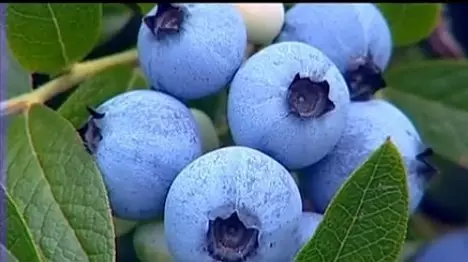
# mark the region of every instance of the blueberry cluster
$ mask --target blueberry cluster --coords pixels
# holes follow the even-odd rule
[[[97,162],[106,185],[113,214],[117,221],[151,221],[163,217],[164,227],[153,232],[164,231],[166,249],[173,261],[282,262],[291,261],[300,248],[311,238],[332,198],[349,176],[390,136],[404,157],[407,169],[411,212],[417,207],[429,177],[435,171],[424,159],[432,151],[424,146],[416,129],[408,118],[393,105],[373,95],[386,85],[382,75],[391,57],[392,45],[388,24],[374,4],[319,4],[305,3],[297,4],[284,14],[283,4],[272,13],[279,14],[274,23],[267,11],[257,7],[258,20],[247,4],[188,4],[158,4],[144,17],[138,36],[138,50],[140,66],[152,86],[151,90],[130,91],[112,98],[95,109],[89,109],[91,115],[86,125],[80,130],[86,146]],[[210,119],[202,112],[190,109],[183,103],[216,93],[228,87],[227,118],[234,144],[219,148],[219,141]],[[137,229],[136,245],[140,253],[151,254],[160,238],[156,233],[152,242],[149,230]],[[266,46],[245,61],[248,42]],[[312,203],[312,210],[303,211],[305,201]],[[292,175],[293,171],[300,174],[297,182]]]

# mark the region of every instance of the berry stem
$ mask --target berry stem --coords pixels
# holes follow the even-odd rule
[[[130,50],[97,59],[78,63],[74,65],[62,75],[40,86],[36,89],[32,91],[7,100],[0,103],[1,116],[19,113],[28,108],[34,104],[41,104],[53,97],[70,89],[76,85],[97,74],[108,69],[119,65],[132,64],[137,65],[137,52],[135,48]]]

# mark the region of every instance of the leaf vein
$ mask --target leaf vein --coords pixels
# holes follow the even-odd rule
[[[46,22],[50,22],[50,19],[45,18],[38,16],[27,14],[24,13],[17,10],[11,5],[9,9],[8,8],[9,13],[13,13],[15,15],[20,17],[29,19],[38,20]]]
[[[350,225],[347,230],[344,237],[343,238],[339,248],[333,261],[336,262],[341,257],[341,253],[343,250],[347,240],[358,218],[357,213],[358,215],[361,211],[362,207],[365,202],[364,200],[368,190],[369,190],[370,185],[371,185],[375,175],[378,168],[378,164],[380,160],[384,154],[384,150],[380,151],[376,161],[375,162],[372,169],[372,172],[368,181],[364,189],[357,209],[356,210],[355,214],[352,219]]]
[[[51,197],[54,201],[59,207],[58,209],[60,213],[64,219],[66,224],[68,224],[69,228],[73,228],[70,224],[68,220],[68,218],[60,207],[60,204],[56,198],[50,186],[50,181],[48,181],[43,165],[40,160],[38,155],[37,150],[34,145],[33,139],[31,135],[31,130],[29,118],[29,112],[28,112],[24,114],[24,118],[26,130],[26,136],[31,148],[31,153],[36,160],[37,160],[38,168],[40,171],[43,177],[47,183],[46,182],[46,187],[49,191],[51,195]],[[86,252],[80,240],[76,234],[75,230],[71,230],[76,240],[84,254],[86,254]]]
[[[69,58],[67,54],[65,44],[63,40],[63,37],[61,33],[60,27],[58,22],[54,11],[50,3],[47,3],[47,6],[51,15],[54,26],[56,30],[59,44],[61,48],[61,53],[62,57],[64,60],[65,64],[69,65],[68,64],[69,62]]]

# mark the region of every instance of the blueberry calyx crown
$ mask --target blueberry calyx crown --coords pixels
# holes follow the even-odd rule
[[[95,152],[99,141],[102,140],[102,136],[100,128],[97,125],[97,120],[102,119],[105,115],[104,113],[100,113],[91,107],[87,107],[87,110],[91,116],[88,122],[82,127],[77,130],[84,143],[85,146],[88,152],[91,153]]]
[[[216,261],[231,262],[238,262],[245,261],[247,257],[254,253],[254,252],[258,247],[258,237],[259,231],[254,228],[247,228],[239,218],[236,211],[227,218],[223,219],[219,217],[209,221],[209,228],[207,234],[207,249],[211,257],[213,257]]]
[[[166,34],[177,33],[179,32],[184,16],[183,12],[182,7],[167,3],[157,5],[157,10],[155,15],[148,15],[143,18],[143,21],[153,35],[159,37]]]
[[[433,165],[429,159],[430,157],[434,155],[434,153],[433,149],[428,147],[416,156],[416,160],[423,164],[419,166],[419,168],[418,173],[419,173],[425,176],[430,179],[434,174],[438,173],[438,169]]]
[[[351,64],[348,70],[344,73],[344,77],[347,83],[351,99],[351,101],[366,101],[370,100],[377,91],[386,87],[386,82],[383,77],[381,69],[373,62],[372,55],[368,55],[367,57],[360,57],[354,60]]]
[[[328,82],[326,80],[318,82],[313,81],[308,77],[301,77],[298,72],[295,76],[288,89],[287,101],[290,112],[301,118],[308,118],[310,117],[317,118],[331,111],[335,108],[335,104],[329,98],[330,87]]]

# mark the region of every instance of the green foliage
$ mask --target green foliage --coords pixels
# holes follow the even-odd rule
[[[468,156],[468,116],[468,94],[467,90],[468,74],[468,63],[464,61],[428,61],[402,65],[391,70],[385,75],[390,87],[385,90],[384,95],[408,114],[417,126],[425,140],[438,152],[453,161],[461,163],[461,159]]]
[[[75,129],[83,125],[88,117],[87,106],[96,107],[110,98],[129,90],[149,87],[136,63],[136,53],[116,54],[86,62],[81,61],[96,47],[104,45],[118,34],[134,14],[126,5],[114,3],[81,3],[69,4],[47,3],[8,4],[5,23],[0,27],[1,41],[6,63],[1,63],[1,75],[6,77],[6,96],[11,103],[1,104],[9,109],[24,109],[19,115],[9,116],[7,144],[7,185],[0,187],[0,191],[8,209],[7,224],[0,220],[0,227],[8,230],[8,240],[4,245],[0,244],[0,251],[9,257],[8,261],[30,262],[51,261],[85,261],[108,262],[115,261],[114,227],[106,191],[100,172],[92,158],[86,151]],[[383,92],[383,97],[391,101],[409,115],[421,132],[423,137],[438,153],[456,163],[468,158],[468,136],[465,131],[468,127],[468,65],[467,61],[429,61],[415,44],[428,37],[436,26],[441,10],[441,4],[386,4],[378,4],[391,28],[395,49],[391,66],[385,77],[389,85]],[[296,261],[394,261],[400,256],[406,233],[408,196],[405,173],[401,157],[392,143],[388,140],[357,170],[341,189],[326,212],[324,220],[309,243],[298,254]],[[188,106],[202,110],[208,117],[202,121],[213,121],[217,131],[209,129],[210,137],[217,133],[223,146],[232,144],[226,120],[226,91],[195,101],[184,101]],[[68,90],[74,91],[55,112],[40,104]],[[52,81],[32,91],[31,75],[34,71],[53,75]],[[155,3],[136,3],[142,15],[154,8]],[[126,226],[116,230],[120,234],[131,228]]]
[[[418,61],[423,61],[427,59],[422,50],[417,46],[411,46],[407,47],[403,47],[395,48],[393,52],[389,67],[390,69],[394,67],[394,66],[398,67],[399,65],[403,65],[407,63],[412,63]]]
[[[34,242],[46,261],[82,261],[109,262],[114,261],[114,236],[109,204],[106,195],[105,187],[96,165],[83,146],[72,125],[58,114],[42,105],[34,105],[27,111],[13,119],[8,131],[8,152],[7,189],[17,208],[17,212],[22,216],[32,236],[30,241]],[[10,245],[9,249],[15,248],[23,250],[30,249],[28,245],[24,244],[22,246]],[[17,234],[21,233],[16,231],[7,234]],[[9,230],[15,230],[9,226]]]
[[[112,97],[126,91],[137,89],[143,89],[148,87],[146,81],[142,75],[141,71],[130,66],[120,66],[105,71],[88,80],[81,84],[77,90],[72,94],[58,110],[59,113],[66,118],[77,128],[79,128],[86,121],[88,116],[87,107],[95,107]]]
[[[295,260],[299,262],[312,261],[321,261],[325,262],[334,261],[394,261],[398,256],[406,234],[406,227],[408,220],[408,190],[404,165],[397,149],[389,138],[380,148],[376,150],[366,162],[350,177],[337,194],[324,215],[324,219],[316,231],[313,237],[300,252]]]
[[[98,44],[102,44],[115,36],[129,21],[132,17],[133,13],[129,8],[124,5],[126,4],[118,3],[102,3],[102,23],[100,35],[98,40]]]
[[[7,15],[7,27],[6,28],[9,46],[21,65],[32,72],[55,73],[64,69],[83,58],[94,47],[99,36],[101,24],[101,4],[61,4],[21,3],[16,4],[8,4]]]
[[[423,4],[417,3],[397,4],[393,3],[379,3],[378,6],[386,18],[389,24],[394,42],[396,46],[405,46],[417,43],[430,35],[436,26],[440,15],[441,5],[439,4],[427,3]]]
[[[8,212],[6,220],[0,220],[0,228],[7,228],[7,241],[9,249],[7,249],[9,256],[17,261],[22,261],[39,262],[43,261],[39,252],[33,242],[31,233],[28,228],[24,220],[18,210],[14,202],[11,198],[3,185],[0,185],[0,195],[2,202],[6,200],[6,205]],[[3,244],[1,248],[5,248]]]
[[[139,3],[138,5],[140,8],[142,14],[144,15],[148,13],[156,4],[152,3]]]

